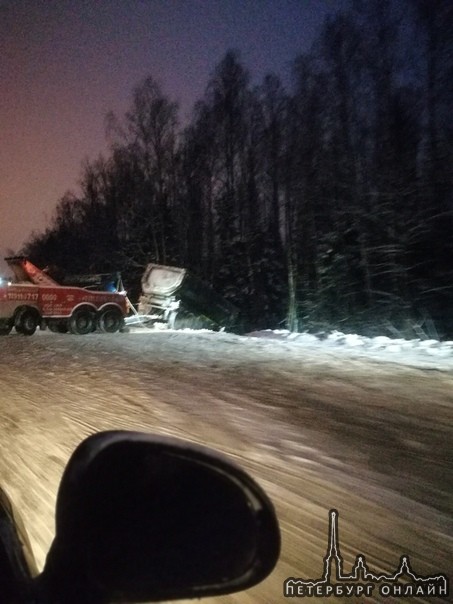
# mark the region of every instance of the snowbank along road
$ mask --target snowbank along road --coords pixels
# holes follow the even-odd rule
[[[409,556],[413,571],[423,577],[444,574],[453,582],[453,376],[448,365],[434,362],[406,365],[400,359],[382,351],[378,360],[352,347],[331,346],[312,340],[294,342],[287,338],[246,338],[223,333],[138,331],[126,334],[75,336],[40,332],[28,339],[15,333],[0,339],[0,478],[25,518],[39,566],[43,564],[54,530],[53,510],[59,480],[70,453],[82,438],[101,429],[131,429],[177,436],[221,450],[249,471],[273,499],[282,528],[282,554],[276,570],[263,584],[246,592],[217,598],[211,602],[284,603],[283,583],[289,577],[305,579],[321,577],[328,543],[329,511],[334,508],[339,512],[339,539],[345,572],[349,572],[358,554],[364,554],[368,567],[375,573],[394,573],[403,554]],[[385,597],[375,588],[372,593],[348,597],[314,597],[311,601],[352,602],[421,602],[451,600],[413,592],[412,597]]]

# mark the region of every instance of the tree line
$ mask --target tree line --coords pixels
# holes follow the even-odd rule
[[[39,265],[56,265],[72,273],[120,270],[129,288],[136,293],[143,268],[150,262],[186,267],[206,281],[242,310],[247,328],[286,327],[292,330],[338,330],[412,337],[445,337],[453,335],[453,102],[453,5],[450,0],[353,0],[351,10],[328,18],[310,51],[294,58],[291,84],[285,87],[279,75],[269,74],[256,86],[237,51],[228,51],[215,68],[187,126],[180,126],[177,104],[167,97],[151,76],[135,88],[130,108],[124,116],[107,115],[108,154],[83,165],[79,192],[66,194],[58,203],[52,222],[44,233],[33,233],[23,251]]]

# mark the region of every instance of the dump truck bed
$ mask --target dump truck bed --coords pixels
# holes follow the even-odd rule
[[[228,327],[234,324],[239,314],[238,309],[215,291],[208,285],[184,268],[161,265],[151,263],[146,268],[141,280],[142,294],[139,304],[139,314],[151,314],[155,312],[161,313],[165,320],[170,321],[171,316],[186,314],[190,313],[200,319],[204,318],[219,327]]]

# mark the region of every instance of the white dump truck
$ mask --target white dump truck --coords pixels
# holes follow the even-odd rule
[[[158,323],[163,324],[173,329],[184,328],[235,329],[239,318],[239,312],[236,307],[216,292],[209,286],[187,270],[187,269],[150,263],[146,268],[141,280],[142,291],[135,313],[126,319],[127,324],[141,323],[149,324]]]

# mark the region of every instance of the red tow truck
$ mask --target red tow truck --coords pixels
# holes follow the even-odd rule
[[[75,334],[89,334],[97,329],[105,333],[113,333],[122,329],[128,309],[128,302],[125,292],[95,291],[81,287],[61,285],[44,271],[39,269],[25,257],[4,258],[14,275],[13,281],[0,280],[0,335],[8,335],[14,326],[17,332],[26,335],[33,335],[38,326],[42,329],[48,327],[51,331],[63,333],[68,332]]]

